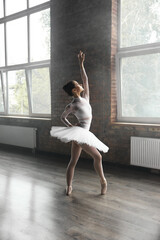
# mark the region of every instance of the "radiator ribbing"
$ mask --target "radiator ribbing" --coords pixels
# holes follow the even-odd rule
[[[131,137],[131,165],[133,165],[145,167],[149,168],[160,169],[160,139],[150,138],[135,137]]]

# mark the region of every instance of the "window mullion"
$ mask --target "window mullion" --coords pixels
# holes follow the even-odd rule
[[[25,0],[27,1],[27,10],[29,7],[29,0]]]
[[[117,36],[118,43],[117,46],[118,44],[118,49],[120,49],[121,43],[121,0],[119,0],[118,2],[117,0],[118,9],[117,13],[118,13],[117,19],[119,20],[117,24],[118,25],[117,34],[118,38]]]
[[[4,18],[6,15],[6,9],[5,0],[3,0],[3,4],[4,10],[3,8],[4,14]]]
[[[7,66],[8,59],[7,58],[7,36],[6,27],[6,23],[4,23],[4,39],[5,53],[5,66]]]
[[[31,15],[27,16],[27,28],[28,36],[27,34],[28,38],[27,40],[28,42],[28,63],[30,63],[30,16]]]
[[[32,62],[28,64],[29,63],[22,64],[18,64],[5,67],[0,67],[0,70],[8,71],[9,69],[10,71],[13,70],[23,69],[26,68],[24,69],[29,68],[37,68],[46,67],[50,65],[50,60],[43,60],[45,61],[33,62]]]
[[[9,106],[8,95],[9,97],[8,92],[8,72],[6,72],[6,107],[5,112],[7,116],[9,112],[8,109]]]
[[[122,116],[122,105],[121,90],[121,68],[120,59],[118,55],[116,57],[116,64],[117,68],[116,68],[117,84],[117,119]]]
[[[17,19],[31,14],[34,13],[44,10],[48,8],[50,8],[50,2],[48,2],[50,1],[46,2],[40,5],[35,6],[31,8],[26,9],[19,12],[17,12],[7,16],[6,17],[6,14],[4,18],[1,18],[1,23],[8,22],[6,21],[11,21]],[[5,10],[5,4],[4,6],[4,12]]]
[[[5,66],[7,66],[7,39],[6,26],[6,22],[4,22],[4,44],[5,50],[4,48],[5,54]],[[4,6],[4,18],[6,15],[6,7],[5,0],[3,0]]]
[[[30,81],[31,75],[31,71],[29,70],[25,70],[26,78],[26,82],[27,88],[28,98],[29,112],[29,116],[33,115],[32,114],[32,107],[31,92]]]
[[[5,104],[6,106],[5,101],[5,96],[4,92],[5,94],[4,88],[4,84],[3,73],[4,72],[0,71],[0,74],[1,78],[0,76],[1,80],[1,84],[2,92],[2,96],[4,108],[4,113],[5,111]]]

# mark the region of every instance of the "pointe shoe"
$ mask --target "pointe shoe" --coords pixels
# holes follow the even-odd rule
[[[105,178],[105,181],[101,182],[101,195],[105,195],[107,191],[107,180]]]
[[[71,195],[72,191],[72,186],[70,185],[71,186],[67,186],[66,189],[66,194],[67,196]]]

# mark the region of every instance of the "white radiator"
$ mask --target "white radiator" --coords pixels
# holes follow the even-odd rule
[[[17,146],[30,148],[35,149],[36,147],[36,128],[24,127],[14,126],[4,125],[0,125],[0,143],[12,145]]]
[[[152,138],[133,137],[131,137],[131,165],[133,165],[145,167],[149,168],[160,169],[160,139]]]

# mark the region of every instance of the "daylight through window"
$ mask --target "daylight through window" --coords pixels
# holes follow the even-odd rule
[[[38,117],[50,116],[51,112],[50,80],[50,5],[50,1],[40,0],[6,0],[4,1],[0,1],[0,54],[0,114],[5,115],[40,116]]]
[[[118,121],[138,122],[159,123],[160,121],[160,29],[159,25],[160,19],[160,1],[152,0],[134,0],[136,1],[128,0],[129,1],[121,0],[120,2],[119,17],[119,44],[117,56],[117,95]]]

